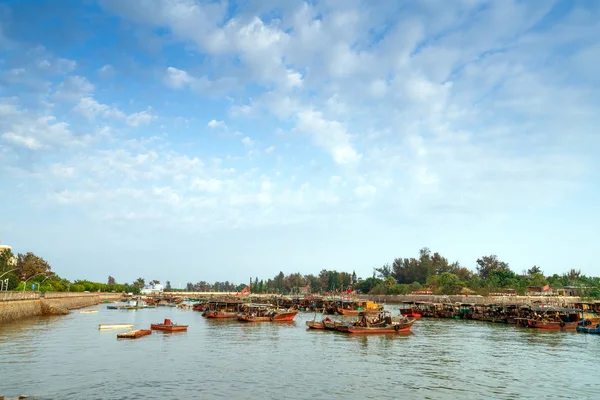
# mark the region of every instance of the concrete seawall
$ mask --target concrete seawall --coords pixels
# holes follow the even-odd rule
[[[27,292],[23,294],[15,292],[9,292],[0,297],[0,324],[19,319],[36,316],[47,315],[62,315],[66,313],[70,310],[95,305],[107,300],[117,300],[121,295],[117,293],[45,293],[43,298],[39,292]]]

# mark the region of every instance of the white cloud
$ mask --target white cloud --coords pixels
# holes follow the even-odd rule
[[[6,142],[15,146],[27,148],[31,150],[37,150],[43,147],[43,146],[38,140],[33,137],[27,136],[23,136],[16,134],[12,132],[7,132],[2,134],[1,138]]]
[[[106,78],[111,77],[115,74],[116,71],[114,67],[113,66],[109,64],[105,64],[105,65],[98,69],[98,74],[101,76]]]
[[[153,113],[152,109],[148,108],[147,110],[140,112],[131,114],[125,118],[126,123],[131,126],[136,127],[142,125],[148,125],[149,123],[157,118]]]
[[[341,164],[350,164],[358,162],[362,156],[353,148],[350,142],[350,137],[341,123],[337,121],[330,121],[323,118],[322,113],[317,111],[310,110],[302,111],[297,114],[298,120],[297,128],[302,131],[311,135],[316,144],[329,152],[336,163]]]
[[[270,146],[266,148],[265,151],[266,154],[272,154],[275,150],[276,149],[275,146]]]
[[[112,107],[98,102],[92,97],[83,97],[73,109],[73,111],[85,117],[90,120],[93,120],[98,117],[110,120],[119,120],[124,121],[128,126],[137,127],[141,125],[147,125],[157,118],[152,109],[150,107],[146,110],[128,115],[116,107]]]
[[[209,128],[214,129],[220,128],[221,129],[227,129],[227,126],[224,121],[219,121],[212,119],[214,120],[209,121],[207,125]]]
[[[57,86],[53,97],[58,100],[63,101],[74,102],[79,100],[83,97],[87,97],[95,90],[95,86],[84,77],[80,76],[69,76]]]
[[[4,99],[0,99],[0,137],[8,146],[16,148],[23,148],[31,150],[40,150],[46,148],[55,148],[66,147],[85,144],[91,139],[91,135],[74,135],[69,128],[69,124],[63,121],[59,121],[55,116],[32,110],[22,109],[15,104],[7,103]]]
[[[246,116],[252,113],[252,107],[248,105],[235,105],[237,106],[232,106],[229,111],[232,116],[238,116],[242,115]]]
[[[244,137],[242,140],[242,143],[247,147],[252,147],[255,143],[255,141],[248,137]]]
[[[176,89],[180,89],[193,84],[196,82],[196,79],[190,76],[186,71],[182,70],[172,67],[168,67],[164,80],[166,85],[172,88]]]
[[[104,104],[99,103],[92,97],[83,97],[79,102],[72,110],[76,112],[91,120],[92,120],[99,116],[106,119],[114,118],[117,119],[125,119],[126,117],[125,113],[118,109]]]

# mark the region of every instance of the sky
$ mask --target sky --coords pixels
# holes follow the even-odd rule
[[[231,1],[160,0],[4,1],[0,2],[0,238],[16,252],[33,252],[45,258],[59,275],[71,279],[132,281],[138,277],[173,282],[222,281],[247,282],[250,277],[270,278],[279,272],[317,273],[322,269],[356,272],[361,278],[397,257],[414,257],[423,246],[473,270],[479,257],[495,253],[517,273],[538,264],[547,275],[575,268],[588,275],[600,275],[600,268],[592,255],[598,247],[600,215],[600,3],[591,1],[416,1],[350,0],[298,1],[249,0]]]

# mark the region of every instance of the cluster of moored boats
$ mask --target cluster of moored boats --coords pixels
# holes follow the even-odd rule
[[[338,321],[332,321],[329,317],[319,321],[307,321],[307,326],[311,329],[328,329],[348,333],[394,333],[409,332],[415,320],[403,315],[392,317],[391,312],[383,309],[381,305],[366,301],[340,302],[336,307],[328,309],[337,314],[345,316],[355,316],[360,318],[350,322]],[[201,312],[203,316],[209,319],[235,319],[241,322],[285,322],[293,321],[298,312],[296,308],[281,308],[271,304],[264,304],[246,303],[240,300],[224,299],[225,300],[210,301],[194,305],[193,310]],[[323,309],[325,313],[327,309]]]
[[[401,314],[395,318],[389,310],[381,310],[377,315],[372,317],[366,312],[361,312],[358,319],[349,322],[341,321],[333,321],[330,317],[326,317],[318,321],[316,318],[311,321],[305,322],[309,329],[333,330],[345,333],[358,334],[396,333],[404,333],[409,332],[417,318],[410,318]]]
[[[246,323],[253,322],[289,322],[294,320],[299,311],[315,311],[315,319],[305,322],[309,329],[328,330],[357,334],[380,333],[396,333],[409,332],[418,318],[446,318],[484,321],[509,324],[521,327],[550,330],[573,331],[600,334],[600,303],[574,303],[567,307],[552,306],[541,304],[528,305],[518,304],[439,303],[421,302],[405,302],[400,308],[400,313],[395,316],[381,305],[370,301],[341,299],[264,299],[265,303],[251,302],[235,297],[210,300],[193,304],[190,308],[201,313],[206,319],[231,319]],[[173,332],[187,329],[187,326],[172,324],[168,319],[162,324],[152,324],[150,329],[127,332],[119,337],[139,337],[149,334],[153,329]],[[156,303],[152,305],[139,304],[116,305],[117,309],[149,308],[156,307]],[[352,320],[340,319],[335,320],[328,316],[333,315],[356,317]],[[317,312],[322,313],[323,317],[317,320]],[[165,300],[163,304],[176,304]]]
[[[405,314],[409,314],[416,317],[447,318],[484,321],[497,323],[514,324],[515,326],[547,330],[576,331],[587,333],[598,333],[600,321],[600,303],[577,302],[568,307],[541,305],[497,304],[449,303],[443,303],[407,302],[401,312]]]
[[[199,303],[193,306],[193,310],[201,312],[203,316],[209,319],[235,319],[241,322],[286,322],[293,321],[298,312],[298,309],[289,308],[285,309],[268,304],[263,304],[247,303],[242,301],[230,300],[224,300],[220,301],[211,301],[204,303]]]

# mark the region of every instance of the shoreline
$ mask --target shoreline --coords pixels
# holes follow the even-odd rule
[[[69,310],[73,310],[99,304],[107,300],[116,300],[121,297],[121,293],[93,293],[49,292],[45,293],[35,292],[4,292],[0,294],[0,324],[32,317],[50,315],[65,315],[69,313]]]

